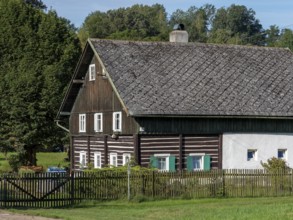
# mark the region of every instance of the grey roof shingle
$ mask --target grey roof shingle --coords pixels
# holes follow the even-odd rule
[[[157,115],[234,116],[293,116],[293,55],[288,49],[259,47],[186,43],[150,42],[136,42],[89,39],[106,68],[120,96],[131,115],[135,116],[144,115]]]

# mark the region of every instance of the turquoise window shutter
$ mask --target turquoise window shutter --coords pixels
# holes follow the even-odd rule
[[[175,160],[176,160],[175,156],[169,156],[169,171],[176,171],[175,164]]]
[[[210,166],[211,160],[210,155],[204,155],[204,169],[205,171],[210,170]]]
[[[192,156],[187,156],[187,170],[189,171],[193,171],[193,164],[192,161],[193,163],[192,159],[193,160]]]
[[[158,160],[155,156],[151,156],[150,158],[150,162],[151,168],[158,168]]]

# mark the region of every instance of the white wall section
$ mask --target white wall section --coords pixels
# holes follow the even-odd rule
[[[222,145],[223,152],[223,169],[262,169],[261,161],[265,162],[269,159],[273,157],[278,157],[278,149],[287,149],[287,162],[290,167],[293,168],[293,134],[257,134],[255,133],[251,134],[227,133],[223,133],[223,147]],[[248,150],[257,150],[257,156],[256,160],[247,161],[247,154]]]

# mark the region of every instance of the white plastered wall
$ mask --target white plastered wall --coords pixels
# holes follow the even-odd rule
[[[278,149],[287,149],[287,162],[290,167],[293,168],[293,134],[255,134],[257,133],[250,134],[246,134],[224,133],[223,136],[222,148],[223,154],[223,169],[262,169],[261,161],[265,162],[270,158],[278,156]],[[247,152],[249,149],[253,149],[257,150],[257,160],[247,161]]]

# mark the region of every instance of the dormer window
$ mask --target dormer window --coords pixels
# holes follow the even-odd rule
[[[96,74],[94,73],[96,72],[95,68],[95,64],[91,64],[89,67],[89,81],[94,81],[95,79]]]

